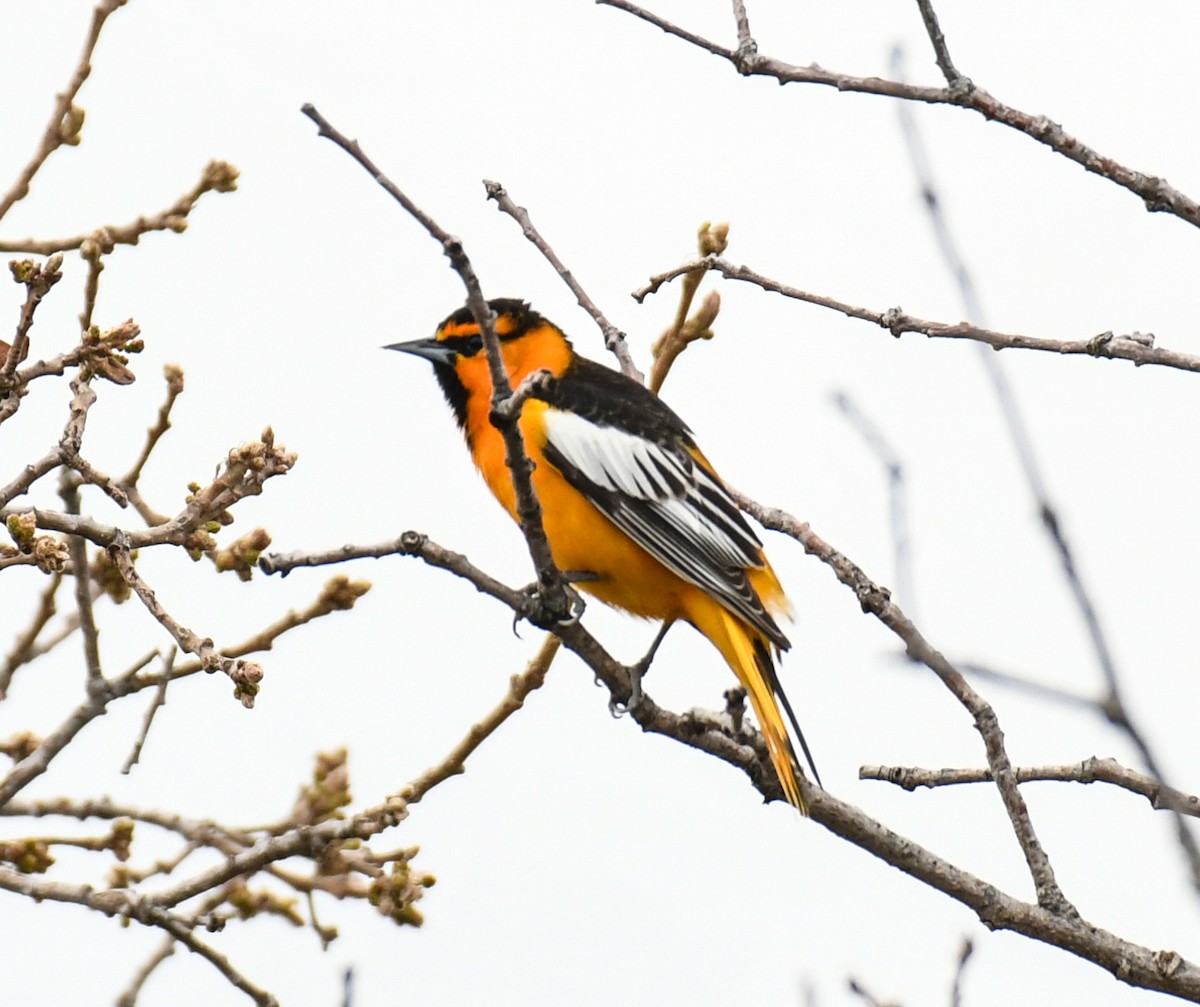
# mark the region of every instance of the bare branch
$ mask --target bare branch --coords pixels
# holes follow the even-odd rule
[[[33,656],[33,649],[42,631],[57,612],[56,599],[57,592],[62,582],[62,573],[51,575],[50,581],[41,593],[38,606],[27,629],[19,635],[0,669],[0,700],[7,698],[7,692],[16,669],[29,662]]]
[[[467,734],[441,762],[433,766],[403,789],[398,796],[409,805],[417,803],[432,789],[452,776],[464,773],[466,760],[501,724],[522,707],[527,696],[533,691],[541,687],[551,664],[561,645],[561,640],[552,634],[548,634],[540,649],[522,674],[512,676],[508,693],[502,702],[485,717],[473,725]]]
[[[123,489],[128,492],[137,486],[143,468],[160,439],[171,427],[170,414],[176,400],[184,390],[184,372],[178,365],[168,364],[163,367],[167,391],[165,400],[159,410],[155,424],[147,430],[147,436],[140,453],[130,470],[119,482]],[[164,518],[150,523],[161,523]]]
[[[83,643],[88,692],[103,691],[104,681],[101,667],[98,643],[98,630],[93,612],[90,573],[86,541],[78,537],[71,537],[68,542],[75,581],[75,597]],[[72,480],[64,480],[63,496],[69,513],[77,513],[80,503],[78,485]]]
[[[650,282],[631,294],[639,303],[667,282],[696,268],[708,268],[718,272],[727,279],[747,282],[770,292],[832,310],[853,318],[873,323],[898,338],[905,333],[919,333],[931,338],[962,339],[983,343],[997,350],[1012,348],[1036,350],[1068,355],[1078,355],[1131,361],[1136,365],[1156,365],[1200,373],[1200,356],[1155,347],[1153,336],[1141,333],[1118,335],[1108,332],[1086,339],[1067,341],[997,332],[965,322],[949,323],[924,320],[896,308],[880,311],[854,306],[830,297],[805,291],[769,278],[744,265],[735,265],[720,257],[711,256],[681,265],[651,278]]]
[[[802,67],[756,53],[749,55],[719,45],[660,18],[628,0],[594,0],[599,4],[614,7],[638,18],[709,53],[724,58],[743,76],[766,76],[783,83],[815,84],[849,92],[877,95],[930,104],[952,105],[975,111],[984,118],[1016,130],[1092,172],[1137,195],[1144,203],[1148,211],[1170,213],[1195,226],[1200,226],[1200,205],[1159,177],[1134,170],[1088,146],[1043,115],[1034,115],[1005,105],[981,87],[928,87],[874,77],[862,77],[827,70],[815,64]]]
[[[495,408],[495,412],[502,418],[506,420],[515,420],[519,417],[525,402],[530,398],[538,398],[545,394],[548,385],[553,379],[552,373],[544,369],[540,369],[526,376],[514,391],[512,395]]]
[[[713,338],[712,327],[720,310],[720,295],[715,291],[711,291],[694,314],[689,317],[694,297],[705,277],[706,269],[698,268],[684,272],[676,313],[672,323],[660,336],[652,346],[653,362],[648,387],[655,395],[660,392],[668,374],[678,357],[693,341]],[[724,223],[713,226],[707,222],[700,227],[697,237],[700,256],[719,255],[727,249],[729,225]]]
[[[1200,798],[1166,786],[1156,778],[1125,767],[1112,758],[1100,759],[1094,756],[1075,764],[1013,769],[1018,783],[1049,781],[1088,784],[1099,782],[1111,784],[1146,798],[1155,810],[1173,810],[1177,807],[1183,814],[1200,818]],[[930,788],[992,781],[992,772],[985,768],[942,769],[932,770],[915,767],[864,765],[859,769],[859,779],[892,783],[910,792],[920,787]]]
[[[273,431],[269,427],[264,430],[260,441],[244,444],[230,451],[212,483],[194,492],[184,510],[170,521],[141,530],[127,530],[101,523],[91,518],[35,508],[0,508],[0,520],[13,515],[33,514],[38,528],[85,537],[94,544],[107,548],[118,543],[130,550],[152,545],[184,545],[190,550],[204,552],[212,546],[212,539],[202,528],[211,521],[220,521],[227,510],[243,498],[261,494],[268,479],[286,474],[296,462],[296,455],[275,442]]]
[[[129,984],[116,1000],[116,1007],[135,1007],[140,991],[149,977],[165,960],[173,955],[177,944],[172,938],[168,937],[137,971],[131,979]]]

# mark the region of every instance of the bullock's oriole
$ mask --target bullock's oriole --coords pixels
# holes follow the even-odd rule
[[[532,484],[541,505],[546,536],[558,569],[585,574],[576,586],[607,603],[641,617],[690,623],[719,650],[747,692],[787,801],[805,813],[795,752],[780,707],[784,710],[811,766],[811,759],[770,654],[790,648],[772,614],[788,609],[781,585],[765,557],[761,543],[694,442],[688,426],[655,395],[630,378],[576,354],[563,332],[518,299],[491,300],[504,365],[513,386],[540,369],[551,375],[544,388],[525,402],[518,424],[533,465]],[[490,419],[493,388],[479,327],[466,307],[450,315],[430,338],[387,346],[429,360],[467,442],[472,458],[495,497],[517,520],[515,493],[501,435]]]

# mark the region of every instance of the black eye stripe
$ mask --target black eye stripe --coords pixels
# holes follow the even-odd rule
[[[461,356],[468,357],[474,356],[482,350],[483,344],[482,337],[478,334],[466,336],[456,336],[443,339],[442,344]]]

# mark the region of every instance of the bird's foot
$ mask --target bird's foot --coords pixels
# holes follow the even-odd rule
[[[647,653],[638,661],[627,668],[630,681],[630,694],[627,702],[619,703],[614,699],[609,702],[610,713],[616,718],[635,710],[641,703],[644,697],[642,682],[650,667],[656,653],[674,620],[665,620],[660,628]]]

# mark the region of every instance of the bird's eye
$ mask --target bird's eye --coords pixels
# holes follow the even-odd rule
[[[459,355],[470,357],[475,355],[481,351],[483,347],[483,340],[481,335],[476,334],[466,338]]]

